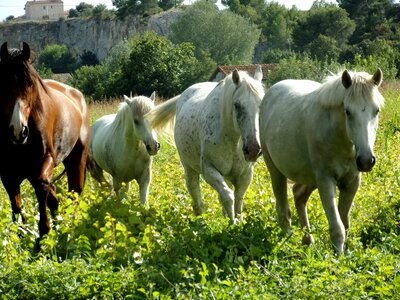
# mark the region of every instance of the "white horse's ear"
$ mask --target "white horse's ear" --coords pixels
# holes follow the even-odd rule
[[[150,97],[150,99],[154,102],[156,98],[156,93],[154,90]]]
[[[130,104],[131,102],[131,98],[125,95],[124,94],[124,99],[127,104]]]
[[[256,68],[254,76],[254,79],[261,82],[263,77],[263,73],[262,70],[261,65],[258,65]]]
[[[383,73],[381,69],[379,67],[378,69],[374,74],[372,78],[373,81],[376,86],[377,84],[378,88],[382,82],[383,78]]]
[[[352,80],[350,75],[348,71],[346,70],[345,70],[342,75],[342,82],[343,86],[347,89],[348,88],[352,85]]]
[[[239,73],[237,69],[235,69],[232,74],[232,79],[236,86],[237,85],[238,85],[240,81],[240,78]]]

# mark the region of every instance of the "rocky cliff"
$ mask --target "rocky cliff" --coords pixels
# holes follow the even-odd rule
[[[34,52],[40,52],[46,45],[55,44],[64,44],[68,46],[74,54],[78,55],[82,54],[84,50],[93,52],[100,61],[105,58],[112,47],[122,40],[129,38],[136,33],[141,33],[147,30],[152,30],[161,35],[167,35],[171,24],[180,14],[181,10],[173,10],[166,12],[143,19],[144,18],[129,17],[123,20],[100,19],[102,20],[74,18],[56,21],[38,21],[6,22],[0,24],[0,43],[7,41],[10,48],[19,46],[22,41],[28,42]]]

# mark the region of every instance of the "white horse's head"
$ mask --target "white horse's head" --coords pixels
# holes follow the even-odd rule
[[[131,110],[132,114],[133,124],[134,131],[138,139],[143,142],[149,155],[156,155],[160,148],[160,144],[157,140],[156,132],[152,130],[148,120],[144,116],[154,108],[155,92],[153,92],[150,98],[143,96],[129,97],[124,95],[125,101],[129,106]]]
[[[366,73],[349,73],[347,70],[342,73],[342,83],[346,90],[344,102],[344,110],[347,134],[349,138],[354,144],[356,152],[356,162],[358,170],[362,172],[367,172],[371,170],[375,163],[375,158],[373,149],[376,137],[376,133],[378,125],[379,108],[383,105],[383,98],[378,89],[382,81],[383,76],[382,72],[379,68],[372,76]]]
[[[243,142],[242,150],[245,158],[248,161],[256,161],[261,154],[261,149],[259,137],[259,107],[264,94],[264,89],[261,82],[262,76],[262,72],[260,67],[258,67],[255,74],[254,78],[251,77],[244,73],[234,70],[232,74],[232,80],[235,86],[235,91],[234,89],[232,98],[233,110],[233,121],[235,129],[239,132]]]

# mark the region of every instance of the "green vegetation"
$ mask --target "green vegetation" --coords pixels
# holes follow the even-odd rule
[[[211,60],[205,57],[200,61],[195,57],[193,44],[183,43],[175,45],[169,40],[149,31],[140,36],[136,36],[128,41],[124,41],[113,48],[109,55],[101,64],[93,66],[83,66],[74,72],[71,84],[81,90],[84,94],[96,99],[107,97],[114,97],[129,93],[145,95],[149,95],[155,90],[159,96],[170,97],[183,90],[188,86],[199,81],[206,81],[214,66]]]
[[[206,1],[197,1],[186,9],[182,15],[171,26],[171,31],[170,38],[172,42],[177,44],[185,42],[189,42],[194,45],[197,53],[197,58],[203,52],[207,52],[215,63],[221,65],[234,65],[247,64],[251,63],[254,50],[260,35],[260,30],[252,23],[243,17],[228,10],[220,11],[214,3]]]
[[[377,163],[372,172],[364,174],[351,214],[351,227],[345,251],[341,256],[335,256],[329,237],[326,219],[317,193],[313,194],[309,202],[309,216],[316,243],[309,247],[301,246],[302,234],[296,214],[293,221],[294,233],[289,237],[282,236],[276,221],[275,204],[268,173],[262,158],[257,161],[253,180],[245,199],[244,222],[236,226],[231,225],[222,216],[216,192],[203,182],[202,186],[206,205],[206,213],[200,217],[193,217],[190,198],[184,184],[183,173],[176,150],[163,141],[160,153],[154,157],[153,174],[149,199],[150,209],[145,209],[139,206],[138,186],[134,184],[119,201],[113,193],[103,189],[88,176],[83,194],[79,197],[66,194],[66,177],[56,183],[60,204],[59,212],[53,223],[55,228],[41,242],[42,251],[38,254],[33,251],[37,232],[37,200],[29,183],[22,184],[26,224],[12,222],[10,205],[4,189],[0,189],[0,294],[2,299],[86,299],[90,298],[123,299],[393,299],[400,294],[400,164],[400,131],[399,82],[384,82],[385,106],[382,111],[375,149]],[[90,106],[92,121],[104,114],[115,112],[118,102],[96,102]]]
[[[54,73],[67,73],[71,71],[76,68],[77,61],[73,54],[70,51],[66,45],[59,45],[53,44],[55,45],[49,45],[44,48],[39,54],[38,59],[38,68],[45,68],[49,69]]]

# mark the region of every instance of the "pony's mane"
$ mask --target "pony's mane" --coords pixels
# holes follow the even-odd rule
[[[346,89],[342,83],[342,77],[343,71],[336,73],[325,78],[320,87],[316,91],[316,100],[326,107],[336,107],[342,105],[346,95],[355,101],[373,101],[380,107],[382,106],[384,101],[382,96],[379,92],[376,85],[372,79],[373,75],[363,72],[355,72],[349,71],[352,81],[352,83],[350,87]],[[361,105],[361,103],[352,103],[355,105]]]
[[[118,110],[115,118],[114,123],[116,127],[123,126],[127,122],[131,122],[134,116],[143,117],[148,113],[154,108],[154,104],[152,100],[147,97],[143,96],[137,96],[130,99],[131,103],[129,104],[124,101],[119,104]]]

